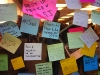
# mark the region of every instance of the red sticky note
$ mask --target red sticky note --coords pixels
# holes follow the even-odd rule
[[[84,28],[82,27],[78,27],[76,28],[72,28],[68,29],[68,32],[84,32]]]
[[[94,0],[80,0],[80,2],[87,2],[85,3],[89,2],[92,3],[96,1]]]

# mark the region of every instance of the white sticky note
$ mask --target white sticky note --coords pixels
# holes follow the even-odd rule
[[[96,1],[91,4],[94,6],[100,7],[100,0],[94,0]]]
[[[10,3],[8,4],[0,4],[0,21],[8,21],[17,20],[18,19],[17,14],[17,5],[14,3]]]
[[[78,9],[82,8],[82,6],[79,0],[65,0],[68,8],[71,9]]]
[[[89,17],[87,12],[85,11],[79,10],[75,10],[74,14],[73,23],[73,24],[84,27],[87,27],[88,23],[88,19]]]
[[[42,43],[25,43],[24,46],[24,60],[41,60],[42,50]]]
[[[94,42],[98,40],[99,38],[92,28],[90,26],[80,37],[82,41],[86,44],[88,48],[90,48]]]

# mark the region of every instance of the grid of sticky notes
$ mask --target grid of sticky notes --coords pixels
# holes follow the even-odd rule
[[[12,59],[11,60],[12,65],[15,71],[16,70],[17,70],[21,68],[25,67],[24,62],[22,56]]]
[[[73,72],[77,72],[78,71],[77,62],[76,64],[76,59],[73,57],[66,59],[60,61],[63,73],[63,75],[67,75],[73,73]]]
[[[36,70],[36,75],[53,75],[52,66],[52,62],[49,62],[45,63],[35,64]]]
[[[20,45],[21,44],[21,40],[15,37],[8,33],[5,33],[0,43],[0,46],[7,50],[8,51],[14,54]]]
[[[63,59],[65,59],[65,55],[63,45],[63,43],[59,43],[57,44],[47,45],[48,54],[49,58],[49,61],[55,61]]]

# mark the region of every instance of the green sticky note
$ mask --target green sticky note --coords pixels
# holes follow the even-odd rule
[[[49,61],[55,61],[65,59],[64,49],[63,44],[64,43],[57,43],[59,44],[55,44],[49,45],[47,46],[48,50]]]
[[[0,71],[7,71],[8,69],[8,58],[7,54],[0,54]]]
[[[98,71],[98,75],[100,75],[100,71]]]
[[[36,70],[36,75],[53,75],[52,67],[52,63],[50,62],[46,62],[48,63],[43,63],[35,64]]]
[[[69,49],[80,48],[80,47],[84,47],[84,44],[80,38],[79,38],[82,34],[82,32],[70,32],[72,33],[67,33],[68,41]]]

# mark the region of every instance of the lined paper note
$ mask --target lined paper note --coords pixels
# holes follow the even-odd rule
[[[80,0],[80,2],[84,2],[86,3],[89,2],[87,3],[91,2],[92,3],[96,1],[94,0]]]
[[[15,70],[25,67],[22,57],[22,56],[15,58],[11,60],[12,65],[14,69]]]
[[[32,17],[33,16],[25,15],[24,13],[22,20],[20,30],[22,32],[30,34],[37,35],[39,23],[40,20]]]
[[[72,58],[68,58],[64,60],[61,60],[60,62],[63,73],[63,75],[67,75],[71,73],[79,71],[78,70],[78,69],[76,61],[74,57],[70,57]],[[66,65],[66,63],[67,63],[67,64]]]
[[[24,60],[41,60],[42,48],[42,43],[25,43],[24,46]]]
[[[77,28],[72,28],[68,29],[68,32],[84,32],[84,28],[82,27],[75,27]]]
[[[79,0],[65,0],[68,8],[71,9],[78,9],[82,8],[82,6]]]
[[[91,4],[94,6],[100,7],[100,0],[94,0],[96,1]]]
[[[2,35],[3,36],[5,32],[10,34],[16,37],[21,36],[21,34],[17,24],[15,22],[9,21],[7,22],[6,22],[0,25],[0,27]]]
[[[8,69],[8,58],[7,54],[0,54],[0,71],[7,71]]]
[[[77,72],[75,72],[70,75],[81,75]]]
[[[97,24],[100,25],[100,12],[93,10],[91,16],[92,22]]]
[[[97,43],[98,42],[94,42],[92,46],[89,48],[88,48],[85,44],[83,48],[81,48],[81,52],[80,53],[87,56],[92,57],[94,57],[96,49]]]
[[[84,27],[87,27],[88,23],[88,19],[89,17],[87,12],[85,11],[79,10],[75,10],[74,14],[73,23],[73,24]]]
[[[43,32],[42,33],[42,37],[50,38],[54,39],[58,39],[59,37],[60,27],[60,23],[54,22],[44,21]]]
[[[88,48],[90,48],[94,42],[98,40],[99,38],[92,28],[90,26],[80,37],[82,41],[86,44]]]
[[[28,73],[18,73],[18,75],[34,75],[36,74]]]
[[[54,61],[58,60],[65,59],[65,56],[63,47],[63,43],[59,43],[57,44],[48,45],[47,47],[48,51],[49,61]]]
[[[73,32],[71,33],[67,33],[68,41],[69,49],[79,48],[84,46],[84,44],[79,37],[82,35],[82,32]]]
[[[53,75],[52,67],[52,63],[50,62],[46,62],[48,63],[43,63],[35,64],[36,70],[36,75]]]
[[[7,50],[8,51],[14,54],[20,45],[21,44],[21,40],[7,33],[5,33],[0,43],[0,46]]]
[[[96,55],[95,54],[94,58],[92,58],[84,56],[83,58],[84,68],[84,72],[95,70],[98,70],[98,56]]]
[[[17,20],[18,19],[17,14],[17,7],[15,3],[10,3],[8,4],[0,4],[0,21],[8,21]]]

